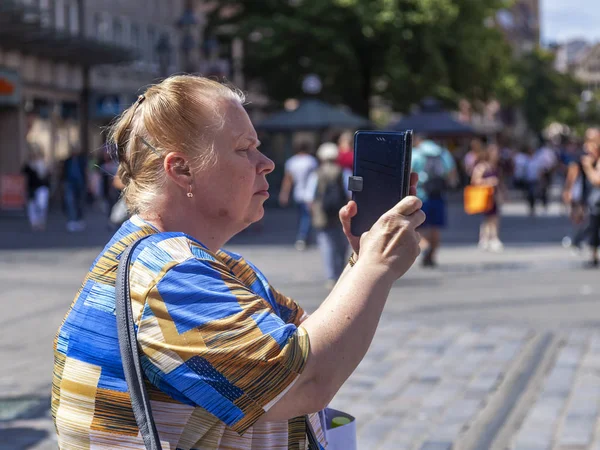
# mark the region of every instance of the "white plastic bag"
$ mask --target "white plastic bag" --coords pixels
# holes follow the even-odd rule
[[[355,417],[341,411],[330,408],[325,409],[326,431],[326,439],[328,443],[327,450],[357,450],[356,423]],[[332,421],[334,417],[345,417],[351,421],[347,424],[333,428],[332,427]]]

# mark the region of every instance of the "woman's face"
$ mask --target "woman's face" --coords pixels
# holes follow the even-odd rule
[[[600,142],[596,142],[595,140],[588,140],[584,145],[584,149],[588,154],[597,159],[600,157]]]
[[[496,164],[499,162],[500,158],[500,154],[499,149],[497,145],[493,144],[489,145],[487,149],[488,157],[488,161],[492,164]]]
[[[250,119],[240,103],[232,101],[224,101],[221,106],[225,111],[225,126],[217,132],[214,144],[217,161],[214,166],[197,170],[194,174],[194,198],[203,215],[208,215],[212,222],[221,222],[233,228],[235,232],[240,231],[252,223],[261,219],[264,214],[263,204],[269,196],[266,175],[273,171],[274,163],[257,149],[260,144]]]

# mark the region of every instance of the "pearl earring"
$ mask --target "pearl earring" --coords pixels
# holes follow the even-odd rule
[[[190,183],[189,188],[189,190],[187,194],[188,199],[189,198],[192,198],[194,195],[192,191],[192,186]]]

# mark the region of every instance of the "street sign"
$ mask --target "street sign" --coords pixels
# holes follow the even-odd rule
[[[26,204],[26,196],[25,177],[20,174],[2,174],[0,177],[0,210],[16,210],[23,209]]]
[[[19,105],[21,98],[21,92],[20,79],[18,73],[8,69],[0,68],[0,106],[5,105],[15,106]]]

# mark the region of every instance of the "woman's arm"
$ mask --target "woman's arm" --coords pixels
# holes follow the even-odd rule
[[[571,163],[568,165],[567,174],[565,180],[562,197],[564,202],[568,204],[571,202],[571,191],[576,180],[579,175],[579,164],[575,163]]]
[[[598,163],[593,161],[593,159],[589,157],[583,157],[582,160],[582,166],[587,178],[592,184],[596,186],[600,186],[600,170],[598,170]]]
[[[286,172],[283,179],[280,191],[279,199],[279,203],[283,206],[287,206],[289,202],[290,193],[293,185],[293,180],[292,175],[288,172]]]
[[[480,185],[484,184],[483,181],[483,175],[485,168],[482,164],[478,164],[472,169],[471,184],[476,185]]]
[[[399,203],[404,214],[398,214],[398,206],[388,213],[362,238],[360,258],[353,268],[349,269],[322,305],[303,322],[302,326],[308,333],[310,340],[310,353],[303,372],[289,391],[262,417],[259,421],[278,421],[323,409],[358,365],[365,355],[371,343],[392,285],[396,279],[409,269],[419,253],[417,228],[424,220],[424,215],[420,210],[421,201],[411,196]],[[377,255],[393,259],[392,263],[380,263]]]
[[[483,164],[478,164],[473,171],[471,183],[475,185],[486,186],[493,186],[495,187],[499,185],[499,176],[494,176],[484,177],[485,172],[487,167]]]

